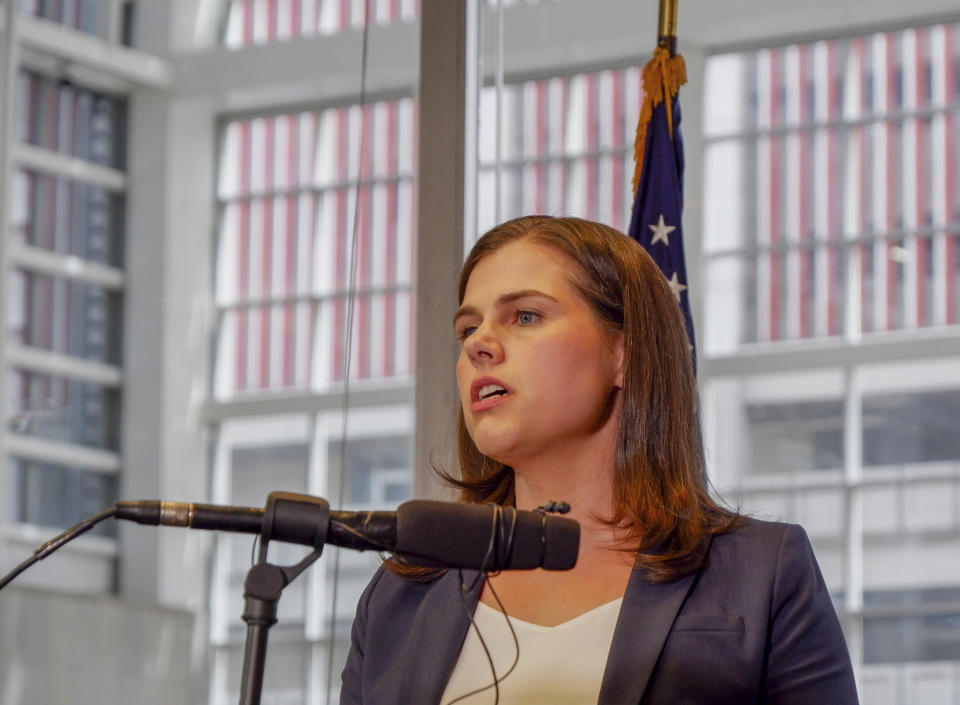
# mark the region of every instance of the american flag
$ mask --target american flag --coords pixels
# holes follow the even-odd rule
[[[636,159],[637,172],[634,179],[635,198],[628,233],[645,248],[664,273],[685,317],[691,349],[695,354],[693,325],[689,303],[681,220],[683,200],[683,149],[680,129],[679,86],[686,81],[683,59],[679,55],[672,58],[665,49],[658,47],[643,71],[645,97],[637,132]]]

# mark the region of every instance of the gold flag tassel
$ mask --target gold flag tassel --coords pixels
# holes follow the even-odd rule
[[[634,156],[635,160],[635,171],[633,179],[633,193],[636,194],[643,165],[647,128],[655,107],[666,99],[667,120],[671,138],[673,133],[672,110],[673,99],[677,94],[680,86],[686,83],[685,63],[681,55],[670,56],[670,52],[659,45],[654,51],[652,59],[645,65],[642,73],[644,97],[636,132]]]

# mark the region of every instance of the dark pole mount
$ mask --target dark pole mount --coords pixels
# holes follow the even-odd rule
[[[266,660],[269,629],[277,622],[277,608],[283,589],[321,556],[329,523],[329,503],[322,498],[283,492],[269,494],[264,513],[258,562],[249,569],[244,585],[244,610],[242,618],[247,625],[239,705],[260,705]],[[290,536],[291,526],[300,533],[301,542],[313,545],[315,550],[294,566],[277,566],[267,562],[269,539],[276,534]],[[283,512],[277,512],[278,505],[283,505]]]

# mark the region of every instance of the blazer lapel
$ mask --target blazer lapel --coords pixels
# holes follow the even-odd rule
[[[461,596],[460,579],[457,570],[449,570],[438,582],[423,600],[410,631],[410,638],[406,643],[420,646],[410,649],[408,656],[411,692],[397,699],[398,703],[415,703],[433,704],[439,702],[455,664],[470,624],[470,616],[475,609],[483,586],[483,579],[476,580],[478,572],[463,570],[464,581],[469,587],[476,579],[475,589]]]
[[[670,583],[652,584],[645,581],[640,571],[634,570],[630,578],[619,615],[602,681],[598,705],[623,705],[640,702],[664,644],[677,614],[695,580],[695,573]]]

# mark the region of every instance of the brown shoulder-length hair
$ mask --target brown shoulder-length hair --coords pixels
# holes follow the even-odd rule
[[[704,561],[712,535],[730,530],[740,517],[717,504],[709,493],[699,415],[699,403],[690,348],[682,313],[662,272],[638,243],[611,227],[573,217],[525,216],[494,227],[476,242],[463,266],[459,278],[460,304],[472,271],[480,260],[513,241],[528,240],[566,255],[571,263],[571,281],[611,338],[622,333],[624,342],[624,369],[621,411],[614,468],[614,504],[612,516],[602,518],[622,530],[622,548],[637,552],[636,565],[650,582],[666,582],[695,571]],[[469,434],[461,408],[458,422],[459,478],[442,471],[441,476],[458,488],[462,502],[514,505],[514,469],[480,453]],[[395,564],[390,568],[414,578],[419,573]]]

